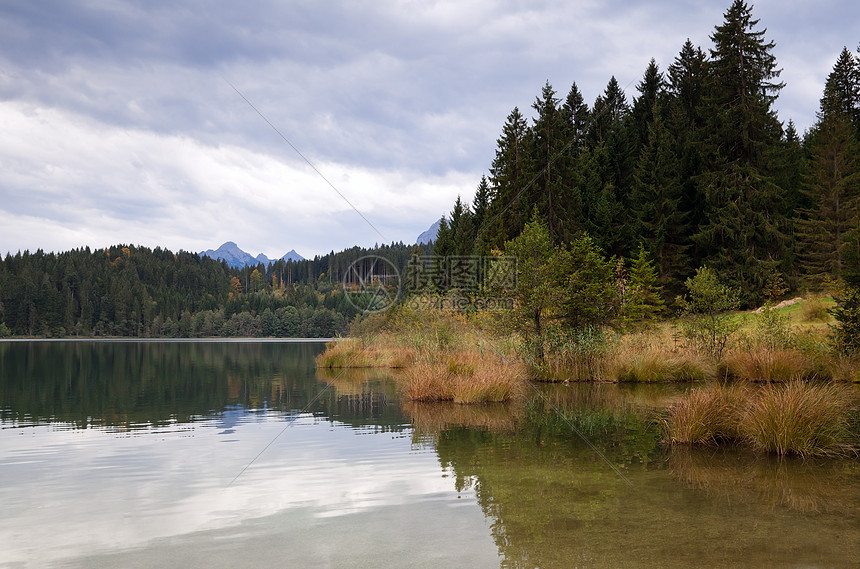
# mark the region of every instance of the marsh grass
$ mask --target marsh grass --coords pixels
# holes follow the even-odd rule
[[[621,382],[642,382],[646,383],[663,382],[707,380],[716,378],[717,372],[716,366],[696,351],[675,352],[659,347],[653,347],[642,350],[623,349],[616,352],[607,367],[607,377],[611,380]]]
[[[802,351],[795,349],[773,349],[766,347],[759,347],[755,349],[729,353],[720,365],[721,375],[754,382],[785,382],[795,380],[811,379],[819,376],[819,369],[815,361]]]
[[[666,441],[672,444],[693,444],[712,445],[724,441],[737,439],[739,434],[737,430],[739,411],[748,392],[743,386],[736,385],[715,384],[704,388],[694,388],[684,397],[668,408],[662,424]]]
[[[506,402],[517,398],[523,394],[525,374],[521,363],[504,359],[493,353],[472,351],[460,351],[452,354],[438,355],[429,354],[423,357],[406,371],[404,393],[407,399],[414,401],[450,401],[461,404]]]
[[[663,421],[664,439],[671,444],[697,444],[710,445],[722,442],[735,441],[744,443],[756,450],[781,456],[793,454],[803,456],[837,455],[854,452],[854,439],[848,426],[848,420],[851,409],[851,399],[844,387],[836,384],[793,381],[787,383],[750,387],[739,384],[695,388],[668,409]]]
[[[845,454],[849,449],[850,434],[848,428],[849,397],[842,385],[793,381],[785,384],[764,386],[747,404],[740,418],[740,427],[744,439],[755,449],[782,456],[793,454],[808,456]]]

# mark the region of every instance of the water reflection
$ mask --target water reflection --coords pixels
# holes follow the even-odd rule
[[[653,416],[682,393],[686,386],[623,386],[586,384],[539,386],[529,399],[514,404],[473,406],[399,402],[397,383],[378,371],[315,372],[312,360],[323,344],[221,343],[0,343],[0,501],[5,507],[0,523],[0,566],[120,567],[290,565],[307,567],[410,566],[530,568],[856,566],[860,549],[860,463],[851,460],[779,461],[731,450],[671,448],[661,445]],[[632,483],[632,489],[574,431],[575,427]]]

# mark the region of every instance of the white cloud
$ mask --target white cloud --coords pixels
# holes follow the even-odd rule
[[[295,247],[305,255],[326,252],[326,244],[335,243],[344,248],[357,242],[367,246],[384,241],[319,175],[299,159],[291,161],[232,145],[209,146],[182,136],[122,129],[58,110],[8,103],[0,105],[0,116],[6,128],[0,131],[0,166],[6,174],[0,193],[0,215],[6,223],[0,247],[7,251],[42,248],[48,250],[87,245],[98,246],[122,243],[205,249],[233,239],[247,249],[276,257]],[[375,225],[386,239],[411,242],[424,227],[448,209],[457,193],[472,195],[474,175],[453,173],[435,177],[420,176],[406,171],[380,171],[329,162],[314,164],[339,191]]]

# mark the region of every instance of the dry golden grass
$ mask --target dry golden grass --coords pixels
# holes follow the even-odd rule
[[[757,382],[783,382],[802,379],[810,379],[818,376],[818,367],[815,361],[802,351],[795,349],[770,349],[763,347],[746,351],[737,351],[729,353],[721,363],[720,367],[725,371],[725,375],[738,379]]]
[[[666,440],[673,444],[698,444],[711,445],[726,440],[735,440],[739,435],[737,428],[739,414],[749,390],[741,386],[716,384],[706,387],[693,389],[669,408],[663,422],[663,426]]]
[[[825,364],[828,376],[836,381],[847,382],[860,383],[860,355],[849,356],[842,354],[838,354],[827,360]]]
[[[344,338],[327,343],[325,351],[316,358],[317,368],[401,368],[409,366],[416,356],[416,351],[408,346],[398,345],[390,336],[380,335],[370,338]]]
[[[637,351],[628,347],[616,352],[608,363],[606,374],[608,379],[620,382],[647,382],[692,381],[714,379],[717,373],[717,368],[706,358],[695,351],[674,352],[662,347],[650,347]]]
[[[663,423],[666,440],[671,443],[710,445],[722,441],[742,441],[758,451],[782,456],[796,454],[805,457],[853,452],[847,420],[851,399],[845,387],[837,384],[792,381],[787,383],[750,387],[737,384],[730,386],[719,385],[691,390],[687,395],[669,408]]]
[[[740,427],[746,441],[759,450],[783,456],[789,454],[808,456],[845,453],[848,449],[849,434],[847,426],[847,416],[850,397],[843,386],[831,383],[813,383],[793,381],[785,384],[762,386],[748,403],[740,418]]]
[[[452,401],[456,403],[487,403],[508,401],[519,397],[523,393],[525,378],[523,367],[519,362],[505,359],[487,352],[481,353],[474,351],[461,351],[449,354],[422,357],[406,371],[404,393],[407,398],[414,401]]]

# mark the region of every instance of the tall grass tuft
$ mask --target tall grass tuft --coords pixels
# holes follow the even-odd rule
[[[607,368],[607,378],[619,382],[644,382],[648,383],[678,381],[690,381],[712,379],[716,378],[716,367],[696,352],[675,353],[663,348],[650,348],[641,350],[620,349],[614,356]]]
[[[706,388],[694,388],[676,403],[669,407],[667,414],[663,421],[663,428],[666,441],[673,444],[698,444],[711,445],[726,440],[735,440],[739,435],[737,428],[737,418],[747,392],[742,386],[717,384]]]
[[[462,351],[452,354],[446,358],[428,356],[421,359],[406,371],[406,384],[404,391],[406,398],[413,401],[451,401],[464,404],[477,403],[494,403],[510,401],[522,395],[524,388],[524,373],[521,365],[504,359],[494,354]]]
[[[841,386],[833,384],[823,384],[794,381],[785,384],[764,386],[748,404],[741,418],[741,429],[746,440],[756,449],[782,456],[792,454],[804,456],[838,454],[847,451],[850,436],[847,426],[848,395]]]
[[[763,346],[747,351],[733,352],[727,355],[721,364],[727,375],[739,379],[757,382],[783,382],[802,379],[811,379],[817,376],[818,369],[815,361],[800,350],[794,349],[772,349]]]

